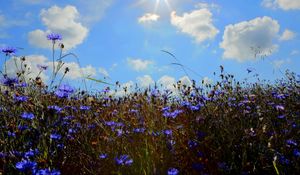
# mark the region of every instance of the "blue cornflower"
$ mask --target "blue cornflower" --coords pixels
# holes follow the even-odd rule
[[[172,134],[172,130],[171,130],[167,129],[169,130],[164,130],[164,134],[168,136],[171,136]]]
[[[9,137],[16,137],[16,136],[15,132],[12,132],[8,131],[7,133]]]
[[[124,165],[129,166],[133,163],[133,159],[132,159],[127,155],[122,155],[120,156],[115,158],[115,160],[118,166],[119,165]]]
[[[14,100],[17,102],[25,102],[29,99],[28,98],[27,96],[18,96],[14,95]]]
[[[99,158],[101,159],[105,159],[109,156],[105,153],[103,153],[99,155]]]
[[[25,112],[20,116],[24,119],[26,119],[31,120],[35,117],[33,113],[29,113]]]
[[[167,175],[178,175],[179,174],[179,170],[175,168],[169,168],[167,173],[169,174]]]
[[[293,155],[297,157],[300,157],[300,151],[298,149],[294,149],[293,151]]]
[[[23,160],[21,161],[16,163],[16,165],[15,165],[18,170],[24,172],[22,171],[30,170],[34,169],[37,165],[37,163],[32,161],[27,160]]]
[[[15,54],[17,50],[16,48],[12,47],[5,47],[0,50],[7,56],[11,56]]]
[[[3,85],[12,87],[13,86],[16,84],[20,83],[19,82],[18,78],[12,77],[6,77],[8,76],[4,77],[4,79],[2,79],[2,81]]]
[[[72,94],[75,92],[74,88],[73,88],[70,86],[66,84],[62,84],[64,85],[60,85],[58,89],[55,91],[55,95],[60,98],[67,98]]]
[[[27,158],[32,157],[40,152],[39,151],[38,149],[32,150],[33,149],[30,150],[26,152],[25,151],[24,157]]]
[[[52,33],[50,34],[48,34],[47,37],[48,40],[52,40],[53,44],[54,43],[58,40],[62,40],[62,36],[60,34]]]
[[[41,169],[37,171],[36,175],[59,175],[62,173],[59,171],[54,169],[54,170],[45,169]]]
[[[50,139],[54,140],[58,140],[61,139],[61,135],[59,134],[54,133],[50,134]]]
[[[285,142],[289,145],[292,145],[297,146],[297,142],[291,139],[290,139]]]
[[[47,70],[48,66],[47,65],[43,65],[39,64],[37,66],[41,71],[46,70]]]
[[[275,106],[276,110],[281,111],[283,111],[285,109],[283,105],[277,105]]]
[[[8,153],[0,152],[0,158],[4,158],[8,155],[6,154]]]
[[[90,110],[91,107],[89,106],[80,106],[80,110],[84,111],[89,110]]]
[[[189,148],[194,148],[199,145],[198,144],[196,141],[190,140],[188,142]]]
[[[133,132],[137,133],[141,133],[145,132],[145,128],[135,128],[134,130],[133,128]]]
[[[48,106],[48,109],[54,110],[56,113],[60,113],[63,109],[60,107],[55,105],[53,106]]]
[[[281,115],[276,118],[282,119],[285,118],[285,115]]]

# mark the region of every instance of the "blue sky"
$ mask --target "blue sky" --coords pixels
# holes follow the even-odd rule
[[[72,0],[61,1],[57,0],[11,0],[8,2],[0,1],[0,46],[11,46],[25,48],[18,50],[17,56],[25,55],[30,66],[32,76],[38,72],[36,64],[50,65],[52,59],[51,42],[47,41],[46,35],[52,32],[62,34],[64,43],[66,47],[65,53],[72,52],[79,56],[80,66],[72,56],[64,60],[71,71],[64,81],[75,85],[80,83],[82,75],[100,79],[104,77],[110,82],[120,81],[124,86],[137,83],[143,86],[152,85],[154,81],[167,86],[180,79],[189,84],[189,79],[179,66],[173,65],[174,59],[160,50],[165,50],[174,54],[182,64],[198,73],[196,74],[187,70],[189,78],[199,82],[203,79],[208,82],[217,78],[212,72],[219,72],[219,66],[223,65],[227,73],[234,74],[238,79],[251,78],[257,72],[262,79],[272,80],[283,77],[282,72],[289,69],[299,74],[300,58],[300,23],[300,0],[245,0],[241,1],[215,0],[206,1],[200,0]],[[13,74],[15,70],[13,60],[8,60],[9,73]],[[48,81],[50,73],[42,73],[42,78]],[[95,88],[99,86],[90,81],[89,87]],[[246,68],[250,68],[254,71],[248,75]],[[255,50],[262,54],[255,57]],[[266,55],[265,59],[261,59],[262,55]],[[2,65],[5,59],[0,59]]]

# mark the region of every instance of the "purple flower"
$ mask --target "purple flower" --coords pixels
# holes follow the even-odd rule
[[[300,151],[298,149],[294,149],[293,151],[293,155],[297,157],[300,157]]]
[[[53,110],[57,113],[60,113],[63,109],[60,107],[55,105],[53,106],[48,106],[48,109]]]
[[[21,161],[17,163],[16,162],[16,167],[18,170],[24,172],[22,171],[30,170],[34,169],[37,165],[37,163],[32,161],[27,160],[23,160]]]
[[[101,159],[105,159],[109,156],[105,153],[103,153],[99,155],[99,158]]]
[[[14,95],[14,100],[18,102],[25,102],[29,99],[28,98],[27,96],[18,96]]]
[[[70,86],[65,84],[61,85],[60,86],[55,92],[55,95],[60,98],[68,98],[73,92],[74,94],[75,89]]]
[[[297,146],[297,142],[291,139],[290,139],[285,142],[289,145],[292,145]]]
[[[15,54],[17,50],[16,48],[12,47],[5,47],[0,50],[7,56],[11,56]]]
[[[80,110],[84,111],[89,110],[90,110],[91,107],[89,106],[80,106]]]
[[[27,158],[32,157],[37,154],[39,153],[38,149],[34,149],[36,150],[30,150],[26,152],[25,151],[24,157]]]
[[[61,139],[61,135],[59,134],[53,133],[50,135],[50,139],[54,140],[58,140]]]
[[[179,174],[179,170],[175,168],[169,168],[168,171],[168,175],[178,175]]]
[[[13,77],[11,78],[6,76],[6,78],[5,76],[3,80],[2,78],[2,81],[3,85],[12,87],[13,86],[16,84],[20,83],[19,82],[18,78]]]
[[[35,117],[33,113],[29,113],[25,112],[20,116],[24,119],[26,119],[31,120]]]
[[[277,109],[275,110],[282,111],[285,109],[284,106],[280,105],[276,105],[275,107]]]
[[[115,158],[115,160],[117,164],[118,165],[122,165],[123,166],[124,165],[129,166],[133,163],[133,159],[132,159],[127,155],[122,155],[120,156]]]
[[[48,34],[47,37],[48,40],[52,40],[53,44],[54,43],[58,40],[62,40],[62,36],[60,34],[52,33],[50,34]]]
[[[172,134],[172,130],[164,130],[164,134],[168,136],[171,136]]]
[[[134,130],[133,128],[133,132],[137,133],[141,133],[145,132],[145,128],[135,128]]]
[[[285,118],[285,115],[281,115],[276,118],[282,119]]]
[[[37,171],[36,175],[60,175],[61,174],[60,171],[56,170],[52,170],[52,171],[48,169],[41,169]]]
[[[43,70],[47,70],[48,66],[44,65],[42,65],[38,64],[37,67],[42,71]]]

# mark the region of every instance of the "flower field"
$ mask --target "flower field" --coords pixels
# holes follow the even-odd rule
[[[220,80],[212,85],[206,85],[193,81],[193,85],[189,87],[178,81],[174,86],[176,91],[165,90],[159,85],[145,89],[139,89],[124,96],[113,96],[114,88],[106,88],[99,93],[95,94],[76,89],[62,82],[50,89],[38,77],[34,80],[24,81],[21,74],[11,77],[4,74],[1,82],[0,105],[0,174],[50,174],[54,175],[63,174],[166,174],[170,175],[183,174],[300,174],[300,76],[287,71],[283,78],[274,83],[258,80],[254,83],[236,81],[233,75],[225,73],[221,66]],[[6,54],[12,54],[15,50],[9,49],[1,51]],[[56,41],[60,37],[52,35],[50,40]],[[118,82],[112,87],[118,87]],[[47,68],[40,66],[42,70]]]

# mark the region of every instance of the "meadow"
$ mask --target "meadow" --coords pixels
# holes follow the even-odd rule
[[[23,71],[15,76],[11,77],[2,72],[0,100],[0,174],[50,174],[54,175],[63,174],[166,174],[170,175],[185,174],[300,174],[300,76],[292,72],[286,71],[285,75],[274,83],[258,79],[255,83],[237,81],[233,75],[227,74],[221,65],[219,73],[219,80],[211,85],[193,81],[192,86],[186,86],[180,81],[173,85],[177,92],[168,90],[158,85],[144,89],[137,88],[135,92],[120,96],[113,96],[114,87],[119,87],[119,82],[95,94],[74,88],[60,80],[47,85],[38,77],[27,80]],[[55,45],[56,41],[62,39],[57,35],[49,35],[48,39]],[[14,49],[2,49],[2,56],[11,56]],[[52,72],[53,80],[59,71],[68,73],[68,70],[60,70],[58,65]],[[47,68],[40,66],[41,72]],[[25,57],[20,57],[23,61],[27,61]]]

